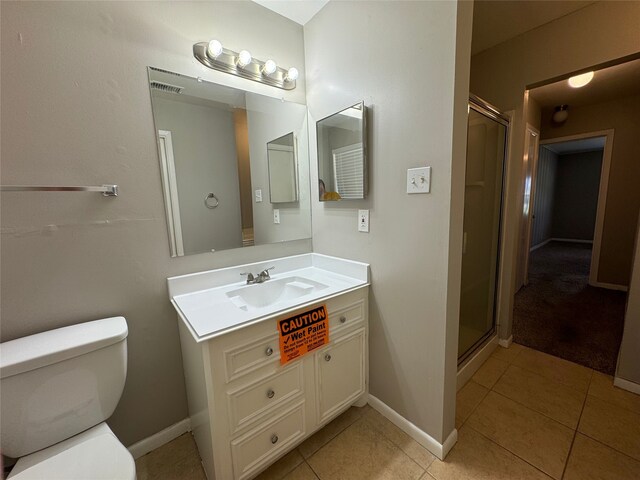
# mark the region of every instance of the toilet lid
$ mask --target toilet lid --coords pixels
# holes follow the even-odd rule
[[[7,479],[18,480],[53,480],[57,479],[72,480],[135,480],[135,463],[130,453],[118,440],[104,423],[96,427],[57,444],[19,459]]]

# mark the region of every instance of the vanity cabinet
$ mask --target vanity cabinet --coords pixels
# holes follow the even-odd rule
[[[209,480],[243,480],[252,478],[353,404],[364,406],[367,400],[368,384],[368,288],[366,286],[255,322],[201,342],[196,342],[184,323],[180,321],[180,333],[192,430]],[[281,366],[277,321],[314,308],[323,304],[327,306],[329,329],[329,344]]]

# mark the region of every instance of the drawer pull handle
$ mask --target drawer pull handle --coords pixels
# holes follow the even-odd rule
[[[275,391],[273,389],[269,389],[266,394],[269,399],[273,398],[275,394]]]
[[[278,441],[278,436],[275,434],[274,433],[271,437],[271,442],[272,444],[276,444]]]
[[[273,348],[269,347],[267,347],[266,352],[265,350],[266,356],[271,356],[273,353]]]
[[[346,321],[346,316],[342,315],[344,316],[340,316],[339,321],[340,319],[340,323],[345,323]]]
[[[330,354],[326,353],[324,357],[325,361],[329,362],[331,359],[332,358]]]

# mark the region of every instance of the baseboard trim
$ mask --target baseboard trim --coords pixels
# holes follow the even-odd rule
[[[152,451],[173,440],[183,434],[191,430],[190,418],[186,418],[146,438],[139,441],[128,447],[128,449],[132,456],[136,459]]]
[[[550,238],[530,248],[530,252],[532,252],[546,245],[552,241],[553,239]]]
[[[640,395],[640,384],[615,376],[614,379],[614,386],[615,386],[633,393]]]
[[[576,239],[564,238],[551,238],[550,241],[565,242],[571,243],[575,243],[594,244],[593,240]]]
[[[498,342],[499,345],[504,348],[509,348],[513,342],[513,336],[512,334],[509,338],[505,339],[499,339]]]
[[[589,282],[590,285],[594,287],[602,288],[606,289],[619,291],[628,292],[628,287],[624,285],[614,284],[602,282]]]
[[[499,342],[497,335],[495,335],[487,340],[485,344],[477,350],[477,352],[464,362],[466,362],[459,369],[457,375],[457,390],[459,391],[471,378],[475,373],[490,356],[497,347]]]
[[[457,441],[457,430],[455,429],[451,432],[443,444],[439,443],[435,439],[412,423],[373,395],[369,394],[369,405],[373,408],[425,448],[442,461]]]

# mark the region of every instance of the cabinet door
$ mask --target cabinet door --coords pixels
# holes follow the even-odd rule
[[[350,404],[365,392],[365,329],[362,328],[340,338],[324,349],[316,353],[314,359],[315,363],[316,385],[317,418],[319,423],[323,423]]]

